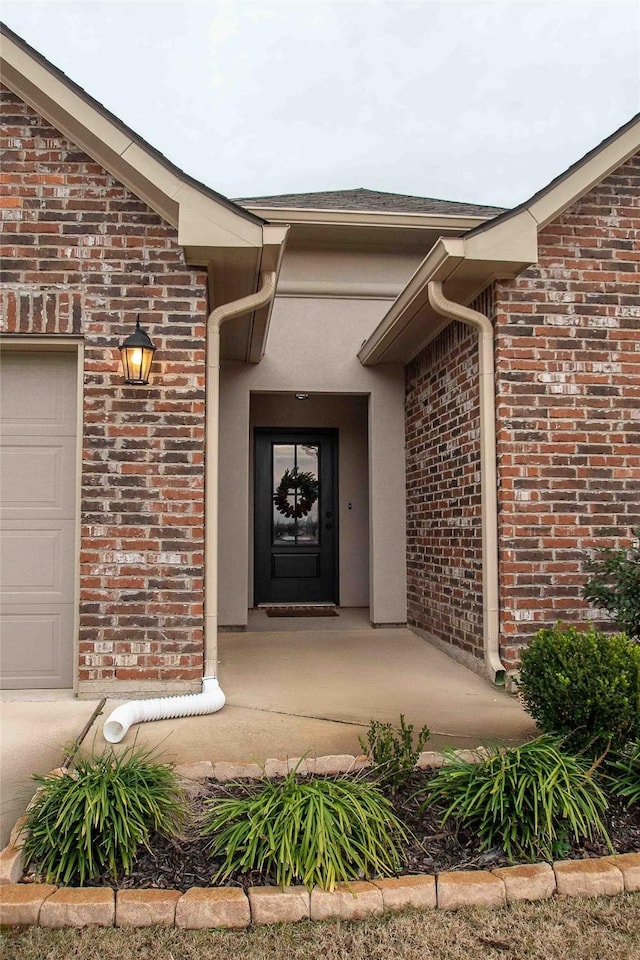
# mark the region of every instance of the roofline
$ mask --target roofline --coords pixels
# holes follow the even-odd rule
[[[398,298],[360,349],[358,357],[365,366],[384,362],[408,362],[442,329],[443,320],[429,305],[426,286],[435,278],[449,285],[448,298],[460,303],[468,303],[495,279],[510,279],[538,260],[538,235],[541,230],[640,150],[640,113],[630,120],[523,204],[481,225],[455,241],[442,237],[438,239]]]
[[[43,67],[77,96],[106,120],[143,149],[145,153],[151,156],[167,170],[208,198],[213,199],[238,215],[258,225],[263,225],[266,221],[258,215],[254,214],[185,172],[92,96],[16,33],[4,22],[0,20],[0,36],[9,38],[25,53]]]
[[[348,210],[304,207],[263,207],[250,204],[246,209],[262,211],[270,222],[275,221],[321,225],[393,227],[421,229],[428,228],[461,229],[467,231],[485,223],[488,218],[476,215],[412,212],[403,213],[390,211]]]
[[[439,197],[426,197],[413,194],[399,194],[395,192],[363,187],[355,187],[353,188],[338,188],[334,190],[312,191],[305,193],[294,193],[280,194],[252,197],[235,198],[236,202],[246,203],[250,205],[263,203],[268,206],[267,201],[279,200],[285,197],[293,198],[303,196],[309,197],[352,193],[372,193],[395,198],[402,197],[406,199],[423,201],[428,200],[447,203],[451,202]],[[468,200],[463,201],[450,201],[461,205],[483,207],[490,209],[505,209],[493,204],[478,204]]]
[[[269,223],[186,174],[5,25],[0,23],[2,38],[0,61],[3,82],[35,111],[151,208],[167,223],[177,229],[177,243],[182,247],[187,264],[207,269],[211,304],[229,303],[253,294],[258,287],[262,273],[279,272],[288,228],[284,223]],[[230,350],[249,362],[257,362],[264,351],[272,306],[269,302],[238,322],[242,328]]]
[[[464,258],[464,247],[462,238],[447,238],[439,237],[421,264],[373,332],[363,344],[358,352],[358,358],[363,365],[368,366],[383,362],[384,355],[408,327],[427,302],[427,284],[424,277],[432,279],[438,277],[443,280],[449,275],[454,266]]]
[[[640,111],[628,121],[580,158],[572,164],[564,171],[522,203],[498,215],[489,223],[485,223],[473,229],[469,236],[479,234],[499,223],[505,222],[525,210],[529,210],[535,205],[539,203],[570,178],[578,173],[609,146],[614,144],[628,132],[633,130],[637,126],[639,131],[635,143],[628,152],[624,159],[618,159],[615,163],[613,170],[640,149]],[[608,174],[606,173],[588,186],[581,192],[575,194],[570,203],[574,202]],[[544,221],[538,221],[541,225],[545,225],[561,213],[563,209],[558,209],[554,215],[547,217]]]

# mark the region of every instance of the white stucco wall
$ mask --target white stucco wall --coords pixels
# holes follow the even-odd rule
[[[366,369],[357,360],[356,352],[389,306],[383,301],[297,297],[276,299],[265,357],[260,364],[252,366],[236,362],[224,362],[221,369],[220,438],[219,622],[223,625],[246,625],[248,600],[251,595],[250,557],[252,528],[250,478],[251,449],[251,394],[313,394],[312,404],[320,403],[322,397],[353,396],[366,398],[368,409],[368,462],[369,600],[372,623],[403,623],[406,619],[404,417],[404,373],[400,364]],[[362,595],[361,573],[341,581],[341,602],[346,605],[350,595],[357,606]],[[257,396],[253,405],[255,425],[282,426],[283,422],[265,423]],[[351,443],[364,448],[355,428],[360,418],[355,415]],[[351,499],[340,490],[341,524],[344,520],[344,505]],[[342,548],[339,561],[343,575],[349,554]],[[358,554],[357,566],[362,570],[362,553]],[[315,426],[329,426],[325,418]],[[301,421],[287,426],[308,425]],[[333,411],[337,415],[340,405],[336,403]]]

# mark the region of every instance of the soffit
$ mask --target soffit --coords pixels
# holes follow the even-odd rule
[[[430,251],[405,289],[361,348],[358,357],[364,365],[391,362],[408,363],[449,322],[433,311],[428,302],[427,287],[430,280],[442,280],[444,294],[450,300],[467,305],[494,280],[513,278],[538,259],[538,231],[561,214],[640,150],[640,114],[630,121],[524,204],[476,227],[460,240],[441,238]]]
[[[17,94],[65,135],[145,201],[160,215],[183,233],[182,243],[206,243],[214,248],[222,244],[241,247],[259,245],[263,221],[193,180],[169,162],[53,66],[9,35],[3,35],[2,50],[2,80]]]
[[[270,222],[286,223],[290,225],[289,245],[310,245],[330,242],[337,245],[392,248],[400,244],[405,247],[426,249],[424,236],[457,235],[467,232],[485,223],[487,217],[415,213],[308,209],[278,208],[248,208],[252,212],[258,213]]]
[[[246,210],[185,174],[3,24],[0,68],[3,82],[66,137],[106,169],[167,222],[178,229],[178,242],[183,246],[188,264],[207,269],[212,304],[228,302],[255,292],[259,284],[261,271],[279,268],[286,231],[282,224],[271,228],[261,217]],[[239,330],[225,331],[224,353],[236,360],[262,353],[265,344],[256,346],[256,332],[266,333],[271,309],[269,305],[238,323]]]

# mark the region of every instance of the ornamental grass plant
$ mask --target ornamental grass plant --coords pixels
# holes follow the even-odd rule
[[[333,891],[337,882],[375,876],[393,875],[401,869],[400,843],[406,836],[406,831],[395,815],[390,802],[377,787],[359,778],[298,778],[294,769],[282,780],[263,779],[257,788],[245,788],[244,795],[216,798],[210,801],[204,819],[203,834],[209,838],[208,851],[210,856],[224,858],[215,881],[225,880],[235,871],[263,870],[283,888],[295,881],[302,882],[309,890],[315,885]]]
[[[26,865],[33,864],[37,874],[49,882],[73,886],[106,875],[113,880],[131,871],[136,852],[141,845],[148,847],[151,834],[156,831],[165,835],[177,835],[186,813],[186,800],[172,767],[155,761],[152,751],[133,745],[117,755],[110,746],[96,757],[76,757],[74,769],[61,775],[33,776],[39,788],[28,811],[22,839]]]
[[[621,799],[626,806],[640,806],[640,740],[635,743],[630,744],[622,751],[612,757],[608,757],[604,774],[609,792]]]
[[[478,834],[482,851],[500,847],[509,859],[554,859],[565,854],[572,839],[589,838],[599,834],[609,842],[603,818],[608,805],[605,794],[594,778],[594,771],[587,761],[564,752],[562,742],[556,737],[544,735],[519,747],[490,749],[487,757],[476,762],[465,760],[451,751],[446,751],[446,763],[438,771],[426,791],[425,805],[437,803],[444,805],[443,824],[453,818],[461,827]]]

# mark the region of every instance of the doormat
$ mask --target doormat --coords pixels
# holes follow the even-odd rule
[[[264,609],[268,617],[317,617],[340,616],[335,607],[317,606],[302,606],[298,607],[286,606],[280,607],[268,607]]]

